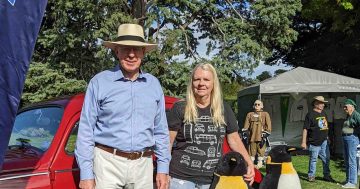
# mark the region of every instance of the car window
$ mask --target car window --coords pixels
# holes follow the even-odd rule
[[[77,121],[74,126],[70,134],[67,142],[65,148],[66,153],[71,154],[73,154],[75,149],[75,145],[77,137],[79,121]]]
[[[41,107],[22,112],[16,116],[14,125],[9,142],[9,146],[24,146],[29,145],[38,149],[42,151],[46,151],[49,147],[58,129],[63,113],[63,108],[59,107]]]

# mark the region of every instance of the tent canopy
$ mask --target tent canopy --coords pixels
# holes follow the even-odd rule
[[[281,74],[273,78],[271,78],[260,83],[251,86],[239,91],[238,96],[239,97],[247,95],[259,94],[284,93],[298,93],[321,92],[360,92],[360,79],[356,79],[333,73],[322,71],[301,67],[297,67],[297,68]]]
[[[260,97],[262,99],[268,103],[264,105],[269,109],[267,111],[272,113],[271,117],[272,121],[272,133],[270,137],[270,141],[284,141],[288,144],[293,145],[299,145],[302,139],[303,121],[290,121],[288,108],[291,107],[294,102],[302,99],[306,99],[308,107],[311,107],[312,98],[317,95],[322,95],[327,99],[341,97],[345,96],[349,98],[355,99],[360,92],[360,79],[351,78],[337,74],[311,69],[299,67],[282,74],[246,88],[238,92],[238,123],[240,128],[243,128],[246,115],[249,112],[253,110],[253,102]],[[336,152],[341,152],[341,126],[343,122],[335,123],[334,121],[334,129]]]

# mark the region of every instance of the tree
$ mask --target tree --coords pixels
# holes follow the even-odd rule
[[[274,72],[274,76],[276,76],[283,73],[287,72],[288,70],[283,69],[279,69]]]
[[[60,71],[51,69],[47,64],[35,63],[34,61],[27,74],[28,78],[33,78],[31,79],[27,79],[25,82],[24,92],[22,96],[22,105],[30,102],[37,102],[44,99],[53,98],[65,94],[71,94],[78,93],[84,90],[85,86],[86,86],[86,82],[82,80],[70,79],[66,76],[70,74],[77,71],[73,68],[66,68]]]
[[[333,72],[352,77],[360,78],[359,74],[360,70],[360,2],[355,0],[348,0],[326,1],[319,0],[307,1],[303,0],[303,10],[295,16],[293,28],[300,33],[298,39],[289,50],[275,50],[273,56],[267,60],[267,64],[271,65],[280,62],[297,67],[300,66]]]
[[[268,71],[263,71],[261,74],[256,77],[256,79],[260,81],[260,82],[272,77],[271,73]]]
[[[117,62],[112,53],[101,45],[102,40],[111,40],[115,38],[118,25],[122,23],[138,23],[144,26],[147,40],[159,44],[159,48],[146,56],[143,69],[159,77],[166,94],[181,96],[184,92],[187,79],[194,63],[206,61],[215,65],[222,81],[229,82],[234,75],[238,75],[245,69],[251,70],[257,66],[260,61],[270,56],[274,45],[285,51],[297,38],[297,32],[291,28],[292,18],[300,9],[301,5],[299,0],[287,0],[235,1],[226,0],[222,1],[168,0],[140,1],[106,0],[102,1],[94,0],[49,0],[36,48],[33,61],[46,66],[47,70],[62,73],[65,68],[73,68],[76,72],[65,74],[68,79],[76,81],[78,86],[82,86],[83,81],[87,81],[99,71],[113,67]],[[210,60],[204,60],[200,55],[199,43],[206,43],[206,54],[212,53],[213,55]],[[180,62],[173,57],[183,56],[185,60]],[[28,80],[36,80],[37,75],[29,75]],[[31,93],[33,88],[27,87],[24,92]],[[41,94],[35,99],[45,98],[48,96]]]

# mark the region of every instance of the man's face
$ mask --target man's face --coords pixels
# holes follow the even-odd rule
[[[354,107],[351,105],[344,105],[343,110],[344,108],[345,113],[349,115],[354,111]]]
[[[259,101],[255,101],[253,106],[255,111],[261,111],[263,107],[262,103]]]
[[[315,101],[314,104],[315,108],[322,111],[324,108],[325,104],[323,102],[319,101]]]
[[[128,74],[135,74],[139,72],[142,59],[144,56],[144,50],[146,50],[142,47],[132,46],[118,46],[116,49],[116,54],[119,60],[121,66],[124,72],[125,72]]]

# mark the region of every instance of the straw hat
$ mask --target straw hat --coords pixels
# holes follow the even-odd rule
[[[143,27],[137,24],[121,24],[118,28],[118,37],[113,41],[104,41],[103,44],[104,46],[114,50],[116,46],[120,45],[129,46],[137,46],[144,47],[146,52],[150,51],[156,48],[157,44],[146,43],[144,37],[144,32]]]
[[[325,103],[329,101],[327,101],[326,102],[323,96],[316,96],[313,98],[315,102],[315,100],[318,101]]]

